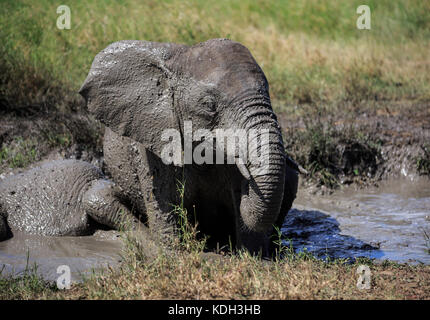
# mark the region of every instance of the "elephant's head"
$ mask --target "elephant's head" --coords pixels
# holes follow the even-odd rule
[[[165,143],[160,138],[164,129],[176,129],[183,134],[184,121],[191,120],[194,129],[204,128],[213,131],[217,129],[243,129],[247,132],[254,128],[257,135],[253,137],[260,142],[258,131],[265,128],[269,140],[265,140],[270,151],[270,167],[263,170],[261,165],[248,161],[243,164],[237,163],[238,169],[243,176],[240,209],[243,227],[255,232],[268,232],[275,222],[279,213],[283,196],[285,173],[285,154],[281,132],[275,115],[271,107],[268,84],[265,76],[247,48],[236,42],[224,39],[214,39],[190,47],[182,45],[139,41],[121,41],[110,45],[96,56],[88,76],[80,91],[87,101],[89,110],[108,127],[120,135],[127,136],[145,145],[147,149],[160,156]],[[261,149],[262,144],[249,144],[249,159]]]

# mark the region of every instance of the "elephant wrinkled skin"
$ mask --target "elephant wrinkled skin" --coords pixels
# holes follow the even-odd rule
[[[126,212],[125,216],[140,215],[148,231],[167,244],[177,231],[177,218],[171,206],[180,202],[177,186],[178,181],[185,182],[184,204],[192,221],[196,220],[201,233],[209,236],[208,244],[212,246],[232,244],[256,252],[268,253],[270,238],[275,226],[280,227],[296,195],[298,179],[297,166],[286,156],[281,131],[270,103],[268,83],[264,74],[248,50],[241,44],[225,39],[214,39],[192,46],[141,41],[120,41],[110,45],[96,56],[79,94],[85,98],[89,111],[106,126],[104,141],[104,161],[114,183],[104,179],[101,174],[91,171],[91,177],[85,179],[85,188],[78,192],[69,186],[82,177],[58,170],[58,175],[64,174],[70,182],[67,186],[57,186],[58,190],[66,194],[75,192],[67,199],[81,203],[78,210],[69,213],[81,222],[70,229],[53,228],[38,229],[39,218],[32,222],[34,216],[20,217],[21,229],[32,231],[37,230],[46,234],[78,234],[77,230],[87,230],[88,216],[102,224],[116,228],[117,214],[111,214],[109,210]],[[161,152],[166,143],[161,138],[163,130],[174,129],[184,135],[184,125],[188,120],[192,123],[194,134],[197,129],[206,129],[213,133],[218,129],[241,129],[246,132],[267,130],[270,155],[270,168],[264,171],[249,159],[245,164],[164,164]],[[7,200],[4,206],[4,192],[0,187],[0,209],[9,222],[15,212]],[[256,148],[249,147],[250,156],[259,152]],[[61,210],[67,205],[63,202],[56,202]],[[35,196],[29,191],[27,198]],[[45,195],[50,198],[49,189]],[[108,191],[118,188],[118,192]]]
[[[74,236],[91,234],[101,225],[113,228],[120,228],[122,223],[130,223],[132,227],[145,227],[131,213],[127,207],[122,202],[120,189],[112,182],[106,179],[99,169],[88,163],[76,160],[58,160],[43,163],[23,173],[8,177],[0,183],[0,213],[3,218],[0,224],[0,238],[6,238],[8,233],[16,231],[49,236],[64,236],[69,235]]]

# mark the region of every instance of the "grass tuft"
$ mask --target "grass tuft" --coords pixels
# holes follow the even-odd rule
[[[188,252],[203,252],[206,246],[206,238],[204,237],[202,238],[198,236],[198,225],[195,218],[195,211],[194,214],[194,223],[189,220],[189,214],[187,210],[184,206],[185,185],[185,181],[177,181],[177,190],[180,200],[179,205],[173,205],[173,211],[177,218],[178,224],[179,248]]]
[[[421,174],[424,175],[429,175],[430,177],[430,145],[423,145],[425,146],[421,146],[423,152],[422,156],[417,157],[416,160],[417,171]]]
[[[1,165],[4,161],[8,167],[13,168],[21,168],[25,167],[34,162],[38,159],[40,159],[37,148],[37,142],[33,139],[23,139],[22,137],[18,137],[8,146],[3,146],[0,150],[0,163]]]

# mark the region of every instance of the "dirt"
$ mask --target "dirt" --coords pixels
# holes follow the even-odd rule
[[[318,187],[323,194],[327,188],[332,189],[342,185],[352,184],[364,187],[375,185],[380,181],[402,177],[414,178],[421,175],[430,177],[430,172],[427,164],[426,170],[420,170],[418,163],[420,159],[428,164],[430,160],[428,152],[424,149],[430,144],[430,103],[394,102],[381,102],[352,108],[346,105],[344,111],[341,106],[337,109],[325,109],[318,111],[313,107],[307,107],[299,108],[299,112],[292,116],[285,112],[279,114],[279,121],[284,130],[287,150],[310,174],[306,176],[301,175],[302,187]],[[318,148],[322,141],[315,142],[310,140],[315,138],[305,134],[311,130],[315,130],[324,137],[317,137],[325,143],[325,151],[330,154],[327,160],[322,157],[312,159],[308,156]],[[312,171],[316,162],[319,173],[327,171],[335,180],[334,184],[325,183],[323,179],[312,179]],[[325,152],[317,149],[321,153]]]

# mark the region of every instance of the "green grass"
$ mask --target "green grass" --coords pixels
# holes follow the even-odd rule
[[[17,137],[14,141],[9,147],[3,146],[0,150],[0,165],[2,162],[6,162],[7,166],[13,168],[20,168],[25,167],[32,163],[38,159],[37,143],[32,139],[24,139],[21,137]]]
[[[37,161],[40,161],[50,148],[57,148],[64,149],[71,146],[72,136],[68,133],[57,132],[49,130],[42,130],[39,137],[28,137],[16,136],[7,144],[0,147],[0,174],[2,172],[1,168],[24,168]]]
[[[172,205],[174,214],[177,216],[178,226],[178,232],[179,240],[178,238],[179,249],[184,250],[195,252],[196,251],[203,251],[206,246],[206,238],[199,239],[198,234],[199,232],[197,228],[198,226],[196,221],[190,221],[190,216],[187,210],[184,205],[185,183],[184,181],[177,181],[177,190],[180,201],[178,205]],[[194,213],[194,219],[195,217],[195,211]]]
[[[54,294],[57,290],[56,285],[45,280],[37,273],[37,264],[29,265],[29,255],[27,255],[27,264],[25,269],[20,274],[14,275],[8,275],[4,274],[4,270],[5,266],[0,267],[0,299],[4,300],[25,299],[23,300],[41,298]]]
[[[360,1],[250,1],[165,1],[76,1],[71,4],[71,30],[58,30],[56,26],[58,2],[45,0],[36,2],[25,1],[3,1],[0,16],[0,34],[3,41],[0,65],[8,71],[2,74],[2,95],[10,100],[18,94],[31,101],[37,101],[50,95],[55,97],[58,89],[76,93],[85,78],[95,55],[110,43],[124,39],[136,39],[156,41],[167,41],[192,44],[216,37],[228,37],[242,43],[250,49],[265,72],[271,85],[273,97],[278,105],[287,104],[366,99],[429,99],[429,64],[428,57],[430,33],[430,4],[424,1],[368,1],[372,14],[372,29],[364,31],[356,29],[355,23],[358,16],[355,11]]]

